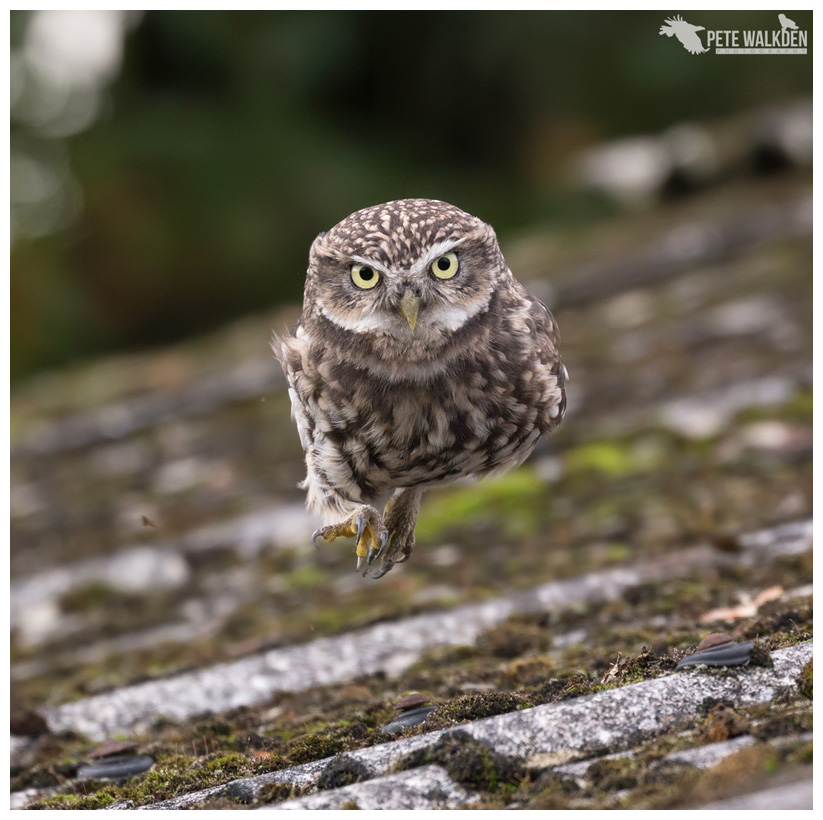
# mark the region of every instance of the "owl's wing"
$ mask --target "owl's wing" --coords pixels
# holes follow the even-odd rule
[[[274,336],[272,342],[272,348],[276,357],[280,363],[288,383],[288,390],[291,403],[292,416],[297,427],[302,449],[306,452],[313,442],[314,427],[305,401],[303,397],[304,367],[305,357],[308,353],[308,347],[301,332],[301,320],[299,320],[289,336]]]
[[[552,314],[541,300],[526,291],[526,297],[529,304],[529,316],[534,326],[538,338],[544,339],[545,354],[559,358],[558,349],[560,338],[558,326]]]
[[[566,413],[566,382],[568,378],[568,372],[558,351],[560,336],[558,326],[552,314],[542,301],[525,291],[525,295],[529,305],[528,311],[530,328],[536,341],[538,358],[542,370],[554,384],[550,385],[557,391],[557,401],[552,404],[546,423],[549,430],[553,429],[559,425]]]

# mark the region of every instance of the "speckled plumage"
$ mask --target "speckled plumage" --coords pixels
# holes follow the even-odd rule
[[[274,349],[288,379],[293,413],[307,458],[307,505],[329,525],[318,533],[329,540],[341,535],[357,535],[359,556],[384,557],[376,578],[409,556],[414,545],[414,528],[423,488],[464,477],[503,472],[521,463],[532,451],[539,437],[557,426],[564,416],[566,372],[557,349],[558,331],[551,313],[510,274],[490,226],[446,202],[419,199],[395,201],[356,212],[316,239],[311,249],[302,316],[290,336],[275,338]],[[456,254],[457,274],[444,281],[434,276],[433,265],[447,254]],[[354,284],[352,265],[363,267],[371,281],[365,290]],[[404,299],[414,304],[411,318]],[[347,528],[335,524],[348,516]]]

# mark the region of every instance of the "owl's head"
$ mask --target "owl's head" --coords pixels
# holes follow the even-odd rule
[[[486,309],[502,277],[510,277],[491,226],[448,203],[424,199],[405,199],[378,205],[353,213],[315,240],[311,250],[304,309],[349,333],[378,335],[416,349],[441,343]]]

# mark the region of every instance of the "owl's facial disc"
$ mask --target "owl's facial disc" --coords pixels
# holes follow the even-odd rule
[[[327,288],[315,297],[315,307],[322,316],[342,329],[359,334],[377,333],[430,352],[444,344],[469,321],[487,308],[494,286],[493,266],[499,253],[494,238],[481,233],[445,238],[433,243],[417,256],[380,252],[358,253],[359,248],[324,247],[321,239],[317,256],[318,268],[325,273]]]

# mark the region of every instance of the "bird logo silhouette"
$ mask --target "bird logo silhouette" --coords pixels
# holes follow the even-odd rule
[[[679,15],[673,18],[666,19],[665,23],[660,29],[659,34],[669,37],[674,35],[686,50],[693,54],[700,54],[709,50],[703,46],[703,44],[696,32],[705,30],[705,27],[693,25],[685,21]]]
[[[777,15],[783,31],[787,29],[799,29],[796,23],[785,15],[781,13]]]

